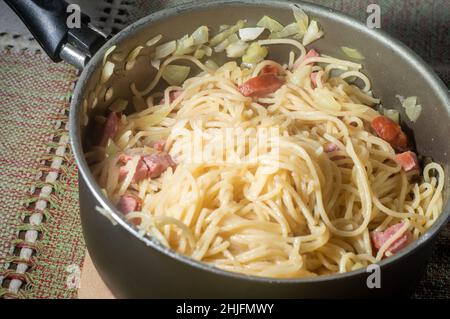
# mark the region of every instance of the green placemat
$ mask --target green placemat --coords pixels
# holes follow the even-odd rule
[[[67,145],[67,131],[66,127],[69,99],[76,77],[74,69],[66,64],[53,65],[45,56],[26,53],[12,53],[4,49],[0,55],[0,297],[23,298],[76,298],[76,279],[82,266],[85,250],[78,213],[77,172]],[[450,2],[446,0],[425,1],[415,0],[396,1],[392,0],[378,1],[318,0],[313,2],[332,7],[362,20],[366,20],[366,8],[369,3],[379,3],[382,10],[382,28],[412,48],[431,65],[448,85],[450,81],[450,41],[449,32]],[[449,252],[450,230],[448,226],[437,240],[433,255],[422,280],[413,295],[417,298],[449,298],[450,257]],[[134,8],[128,14],[129,22],[133,21],[151,12],[170,6],[191,1],[176,0],[168,1],[136,0]],[[27,243],[37,235],[35,245]],[[42,224],[36,216],[43,216]]]

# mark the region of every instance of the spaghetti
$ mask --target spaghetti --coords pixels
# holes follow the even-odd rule
[[[296,40],[265,40],[262,45],[288,43],[300,49],[300,56],[295,64],[292,52],[287,66],[266,59],[249,69],[231,61],[214,71],[192,56],[173,57],[166,60],[150,85],[142,91],[133,86],[135,96],[147,97],[148,108],[120,118],[117,130],[107,146],[94,148],[86,155],[99,184],[114,203],[130,195],[136,203],[126,215],[142,230],[178,252],[225,270],[258,276],[282,278],[303,277],[350,271],[367,266],[393,254],[407,238],[417,239],[432,225],[442,211],[443,168],[436,163],[426,164],[419,182],[414,171],[405,170],[397,160],[395,147],[375,133],[369,125],[380,115],[374,108],[380,101],[370,95],[370,81],[360,70],[362,65],[325,56],[306,58],[306,49]],[[175,60],[187,60],[200,67],[202,73],[185,81],[182,86],[170,86],[162,93],[152,93],[167,66]],[[273,70],[282,83],[279,89],[264,96],[244,96],[239,88],[268,67]],[[137,178],[141,161],[151,165],[162,164],[142,157],[150,154],[165,154],[168,164],[154,177]],[[349,77],[360,79],[364,85],[363,90],[345,81]],[[111,142],[118,151],[107,154]],[[382,243],[375,239],[391,233]],[[332,76],[337,69],[342,75]]]

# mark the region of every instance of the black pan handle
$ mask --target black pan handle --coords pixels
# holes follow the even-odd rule
[[[86,15],[80,13],[80,23],[79,27],[68,28],[68,19],[72,12],[68,12],[68,3],[63,0],[4,0],[14,11],[24,23],[49,57],[56,63],[64,59],[82,69],[86,63],[105,42],[107,38],[105,34],[90,25],[90,18]]]

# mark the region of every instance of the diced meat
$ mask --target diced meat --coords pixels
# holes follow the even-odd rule
[[[117,204],[117,206],[118,210],[125,214],[125,215],[131,212],[138,211],[141,209],[141,199],[136,196],[132,194],[127,194],[123,196],[122,196]]]
[[[371,234],[372,241],[374,245],[374,247],[378,250],[393,236],[398,233],[398,232],[403,226],[403,222],[394,225],[388,228],[384,231],[373,231]],[[393,254],[399,251],[408,245],[412,240],[412,234],[408,229],[397,240],[395,240],[385,251]]]
[[[279,69],[275,66],[271,65],[267,65],[261,70],[260,74],[268,74],[279,75]]]
[[[300,58],[296,60],[293,66],[293,68],[294,70],[298,68],[299,67],[301,63],[310,58],[317,57],[321,56],[320,55],[318,52],[313,49],[310,49],[305,56]]]
[[[110,138],[113,138],[117,132],[119,125],[120,118],[118,114],[115,112],[111,112],[107,118],[103,128],[103,132],[99,143],[99,146],[105,147],[107,144]]]
[[[165,145],[166,145],[166,141],[164,140],[158,140],[160,141],[155,141],[151,143],[151,147],[156,150],[161,152],[164,151]]]
[[[324,148],[324,151],[328,153],[333,152],[339,150],[339,146],[337,144],[333,143],[327,143]]]
[[[263,74],[250,79],[238,87],[238,91],[245,96],[256,97],[263,97],[276,91],[284,84],[278,77],[273,74]]]
[[[380,116],[375,118],[372,122],[372,127],[378,136],[386,141],[391,144],[394,149],[398,151],[405,151],[408,147],[408,139],[406,135],[398,124],[392,120],[384,116]]]
[[[147,155],[143,156],[143,160],[145,163],[148,169],[148,177],[152,178],[156,178],[160,176],[167,168],[176,166],[176,164],[173,160],[170,155],[164,152],[154,153],[156,154]]]
[[[418,170],[419,168],[419,163],[417,157],[415,153],[410,151],[405,152],[400,154],[397,154],[395,158],[396,162],[407,172],[414,170]]]
[[[142,180],[147,177],[148,173],[149,170],[142,157],[140,157],[140,158],[137,165],[135,173],[133,177],[132,182],[136,183],[141,181]],[[125,155],[122,158],[123,162],[122,162],[124,165],[120,167],[119,172],[119,180],[123,180],[126,176],[128,174],[128,170],[125,166],[128,161],[132,159],[132,157]],[[122,161],[121,160],[120,156],[118,161]]]
[[[181,91],[171,91],[169,94],[170,99],[169,103],[171,103],[176,100],[179,96],[181,96],[182,93],[183,95],[183,91],[179,90]],[[165,98],[163,98],[160,103],[161,104],[165,104]]]

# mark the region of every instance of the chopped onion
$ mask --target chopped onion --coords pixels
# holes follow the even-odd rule
[[[208,59],[205,63],[205,66],[212,70],[214,70],[214,71],[218,69],[219,67],[214,61],[209,59],[209,61]]]
[[[279,32],[274,32],[268,37],[273,39],[276,38],[284,38],[289,37],[295,35],[299,33],[299,29],[297,23],[291,23],[285,27]]]
[[[262,27],[266,28],[272,32],[278,32],[282,31],[284,27],[277,21],[268,16],[264,16],[257,24],[258,27]]]
[[[137,58],[140,52],[144,47],[142,46],[138,46],[130,52],[131,53],[127,56],[126,63],[126,67],[125,65],[126,70],[130,70],[134,65]]]
[[[241,57],[245,54],[247,49],[249,46],[250,45],[241,40],[238,40],[238,41],[231,44],[226,48],[227,56],[227,57],[232,58],[237,58]]]
[[[152,59],[151,61],[151,65],[157,70],[159,70],[160,69],[161,61],[162,60],[156,59]]]
[[[242,59],[243,62],[247,64],[253,64],[258,63],[263,60],[268,54],[268,50],[266,47],[262,47],[258,42],[253,42],[249,47],[246,52]]]
[[[190,67],[178,65],[167,65],[162,74],[163,79],[170,85],[177,86],[181,85],[186,79],[188,76],[190,72]]]
[[[160,34],[158,35],[146,42],[146,46],[149,47],[153,46],[159,42],[162,38],[163,36]]]
[[[237,35],[236,34],[232,34],[232,35],[218,45],[214,48],[214,51],[218,53],[222,52],[231,44],[239,41],[239,39]]]
[[[193,40],[193,44],[196,45],[200,45],[205,43],[208,42],[209,38],[209,31],[208,27],[204,26],[200,26],[196,31],[195,30],[191,37]]]
[[[413,96],[405,98],[403,96],[397,95],[396,97],[399,99],[402,105],[405,109],[405,113],[410,121],[415,123],[418,119],[422,111],[422,106],[417,104],[417,96]]]
[[[383,114],[384,112],[384,115],[392,120],[397,123],[401,122],[400,121],[400,115],[399,111],[392,109],[384,109]]]
[[[210,45],[214,47],[218,45],[227,39],[233,34],[237,32],[244,27],[247,22],[245,21],[247,20],[239,20],[235,25],[218,34],[210,40]]]
[[[317,22],[318,21],[312,20],[303,38],[302,44],[305,46],[315,41],[320,38],[324,35],[323,31],[321,31]]]
[[[177,42],[177,48],[175,52],[174,51],[174,55],[178,56],[181,55],[185,55],[193,53],[195,51],[194,42],[193,38],[188,36],[189,35],[185,35],[184,37],[179,40],[175,41]]]
[[[407,116],[410,120],[412,122],[416,122],[420,116],[420,115],[422,111],[422,106],[420,105],[415,105],[417,106],[407,108],[406,107],[405,112]]]
[[[106,155],[109,157],[115,156],[120,150],[117,145],[116,145],[112,139],[109,139],[107,144],[105,150]]]
[[[349,57],[358,60],[362,60],[366,58],[358,51],[358,50],[346,47],[341,47],[341,50]]]
[[[111,47],[105,52],[102,65],[104,66],[109,56],[116,48],[115,44],[114,46]]]
[[[174,53],[177,48],[177,42],[174,40],[156,47],[155,52],[155,59],[161,59],[166,57],[173,53]]]
[[[242,41],[251,41],[255,40],[264,32],[265,28],[263,27],[255,27],[251,28],[243,28],[239,30],[239,35]]]
[[[206,54],[205,50],[201,47],[198,47],[194,53],[194,57],[199,60],[203,58]]]
[[[109,109],[113,112],[118,112],[116,113],[122,112],[125,110],[128,105],[128,101],[123,99],[119,99],[117,100],[109,106]]]
[[[299,31],[301,35],[305,34],[308,28],[309,22],[309,17],[298,5],[294,4],[292,6],[293,12]]]
[[[110,77],[111,77],[113,73],[115,68],[115,64],[107,60],[102,70],[101,78],[101,82],[102,84],[108,81]]]

